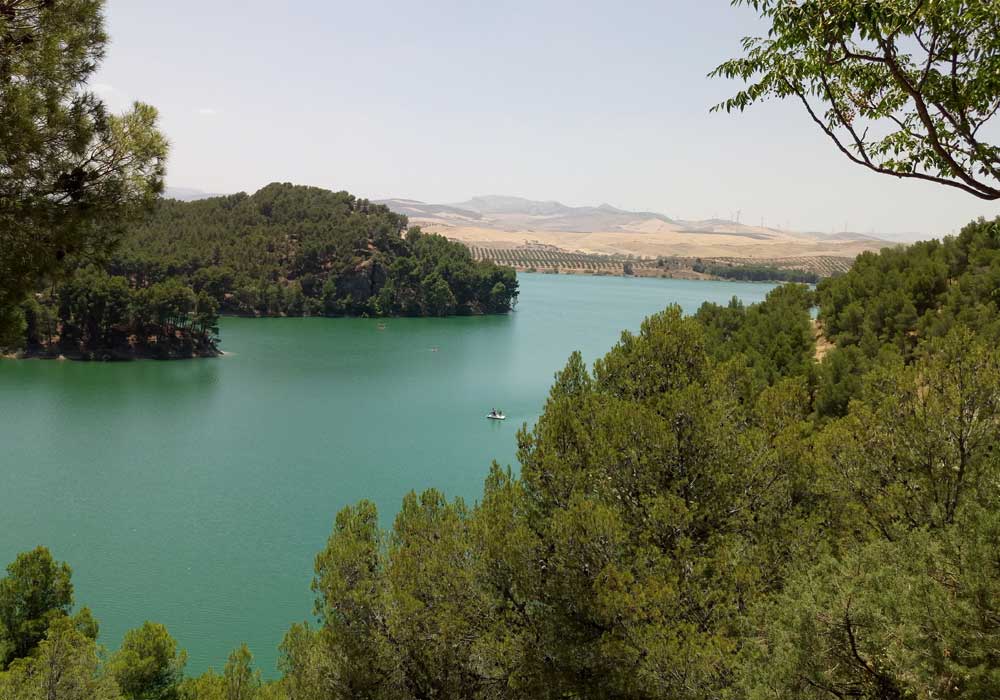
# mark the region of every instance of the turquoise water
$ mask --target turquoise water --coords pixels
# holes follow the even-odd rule
[[[114,649],[125,631],[149,619],[163,622],[189,653],[189,673],[223,665],[230,648],[247,641],[266,674],[273,675],[278,643],[290,623],[311,617],[311,568],[340,507],[366,497],[376,502],[388,526],[405,492],[431,487],[474,502],[492,460],[514,463],[516,428],[537,419],[553,376],[574,349],[591,361],[609,350],[623,329],[636,330],[644,317],[675,302],[691,313],[705,300],[727,302],[734,294],[748,303],[761,300],[771,286],[745,283],[534,275],[521,275],[522,295],[515,313],[502,317],[386,320],[334,319],[224,319],[221,327],[225,357],[207,360],[113,364],[36,361],[0,361],[0,563],[42,543],[73,566],[77,603],[90,606],[102,625],[101,643]],[[509,420],[501,423],[483,418],[492,406],[505,410]]]

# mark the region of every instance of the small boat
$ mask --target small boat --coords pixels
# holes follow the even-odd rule
[[[486,415],[486,418],[492,420],[505,420],[506,416],[501,412],[492,411]]]

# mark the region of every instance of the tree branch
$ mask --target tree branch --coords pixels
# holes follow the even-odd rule
[[[818,117],[804,94],[798,89],[789,84],[789,88],[798,96],[812,119],[834,143],[837,147],[848,159],[877,173],[885,175],[890,175],[902,179],[917,179],[959,189],[984,200],[992,201],[1000,198],[1000,191],[995,196],[987,194],[960,182],[937,176],[916,172],[909,173],[895,171],[857,157],[847,148],[825,122]]]
[[[978,196],[985,195],[984,199],[1000,199],[1000,189],[993,188],[976,180],[961,165],[957,163],[947,149],[941,144],[937,128],[932,119],[922,95],[910,82],[908,78],[896,60],[894,47],[882,38],[877,37],[890,72],[897,82],[913,100],[919,117],[927,132],[927,139],[936,154],[953,169],[954,176],[966,183],[972,192]]]

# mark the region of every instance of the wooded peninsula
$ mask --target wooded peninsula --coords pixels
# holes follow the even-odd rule
[[[436,316],[503,313],[511,311],[519,294],[516,273],[510,268],[472,259],[466,246],[407,226],[407,217],[349,194],[287,184],[272,184],[252,195],[240,194],[191,202],[160,200],[149,215],[126,228],[114,253],[103,263],[84,262],[22,304],[23,334],[20,346],[28,356],[86,359],[177,358],[217,355],[218,315],[265,316]]]

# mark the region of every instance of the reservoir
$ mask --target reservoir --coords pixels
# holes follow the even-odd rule
[[[523,274],[517,311],[505,316],[434,319],[222,319],[222,358],[185,361],[109,364],[45,361],[0,361],[0,566],[41,543],[72,566],[77,606],[88,605],[101,624],[100,643],[114,650],[125,632],[148,619],[164,623],[189,655],[188,674],[223,666],[230,649],[247,641],[266,677],[274,676],[277,647],[290,623],[313,618],[310,587],[314,556],[325,544],[337,510],[364,497],[377,503],[384,527],[390,525],[404,493],[432,487],[474,503],[493,459],[516,468],[516,430],[537,420],[553,377],[575,349],[590,363],[611,348],[623,329],[637,330],[643,318],[675,302],[692,314],[704,300],[725,304],[735,295],[747,303],[760,301],[772,286],[746,283]],[[492,407],[504,411],[507,421],[485,420]]]

